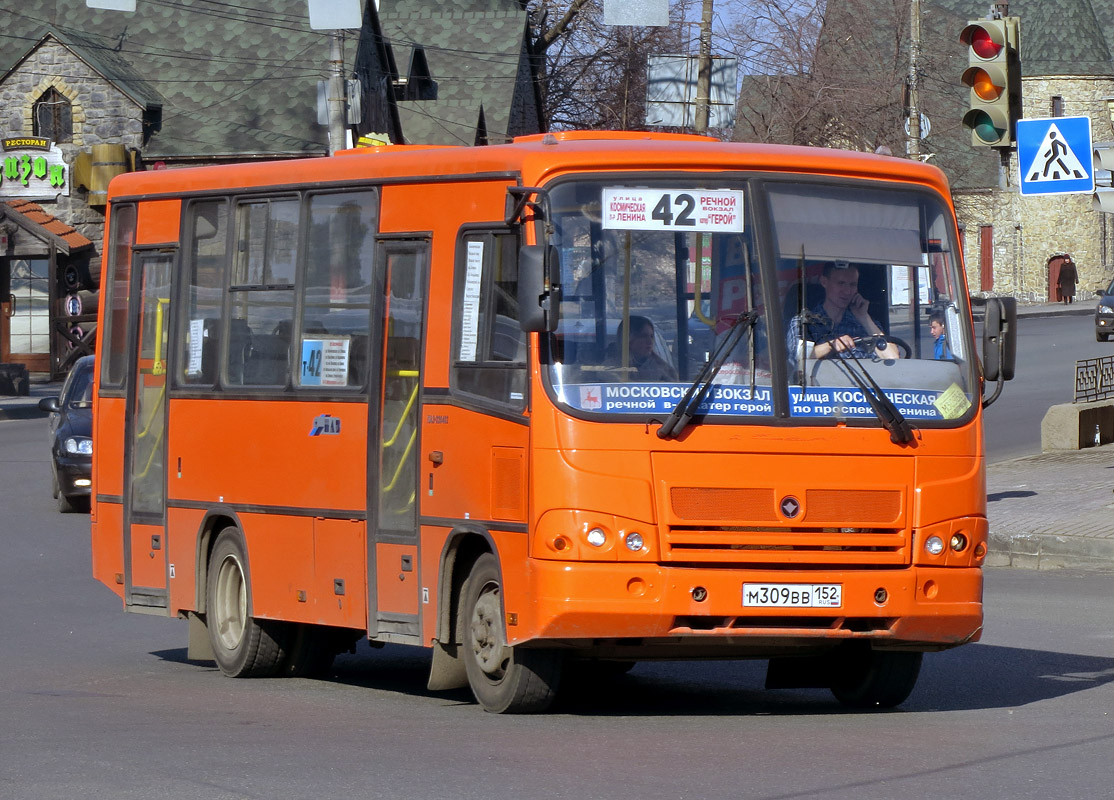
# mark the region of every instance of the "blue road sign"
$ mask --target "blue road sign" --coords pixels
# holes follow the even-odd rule
[[[1094,192],[1094,177],[1090,118],[1081,116],[1043,119],[1019,119],[1016,124],[1016,134],[1020,175],[1020,190],[1022,195],[1038,195]]]

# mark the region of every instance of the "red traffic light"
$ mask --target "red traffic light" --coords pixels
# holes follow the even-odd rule
[[[994,57],[1002,50],[1002,45],[995,42],[985,29],[979,28],[971,38],[970,46],[980,58],[989,59]]]
[[[1005,41],[1002,30],[996,26],[977,24],[969,24],[962,32],[960,38],[963,43],[968,45],[977,57],[984,60],[994,59],[1001,53],[1005,46]]]

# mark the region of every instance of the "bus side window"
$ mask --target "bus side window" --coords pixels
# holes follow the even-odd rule
[[[236,217],[236,245],[229,294],[232,317],[244,319],[250,332],[250,341],[244,353],[243,386],[286,387],[291,371],[291,342],[281,334],[283,323],[294,316],[294,287],[298,248],[301,201],[296,198],[264,198],[238,202]],[[238,358],[238,344],[230,336],[226,382],[237,383],[234,363]]]
[[[311,194],[309,206],[304,277],[300,289],[303,318],[299,335],[295,337],[294,350],[296,358],[295,385],[318,389],[326,379],[315,373],[305,353],[329,344],[347,360],[347,368],[342,363],[327,385],[337,388],[360,389],[367,385],[372,274],[375,257],[375,236],[377,232],[378,192],[365,190]],[[340,379],[347,381],[341,388]]]
[[[526,391],[527,339],[519,324],[517,301],[518,266],[517,261],[518,237],[508,231],[467,232],[458,243],[454,300],[452,389],[456,391],[486,399],[519,410],[526,408]]]
[[[179,385],[212,387],[216,382],[223,338],[221,322],[228,260],[229,208],[225,200],[205,200],[189,203],[186,213],[186,228],[188,235],[185,269],[189,280],[188,295],[185,299],[186,307],[181,316],[181,331],[177,378]]]

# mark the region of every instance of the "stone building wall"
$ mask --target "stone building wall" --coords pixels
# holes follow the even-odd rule
[[[993,294],[1015,295],[1023,302],[1042,302],[1048,298],[1048,260],[1056,255],[1070,252],[1079,269],[1079,289],[1086,298],[1093,289],[1107,285],[1114,274],[1114,222],[1092,208],[1092,195],[1021,196],[1018,189],[1019,171],[1015,149],[1009,156],[1008,189],[955,192],[957,217],[964,230],[964,251],[969,287],[976,295],[980,290],[980,227],[993,225]],[[1109,99],[1114,97],[1114,78],[1079,77],[1075,78],[1028,78],[1023,81],[1023,115],[1027,118],[1047,118],[1053,115],[1053,97],[1062,98],[1061,116],[1088,116],[1091,120],[1093,141],[1114,141]],[[1091,158],[1091,153],[1076,154],[1082,160]],[[987,152],[986,158],[996,157],[988,147]]]
[[[49,38],[13,70],[0,85],[0,137],[29,136],[33,133],[32,106],[52,86],[70,100],[73,120],[73,142],[58,144],[66,161],[71,167],[76,153],[98,144],[122,144],[129,148],[140,148],[143,143],[143,114],[141,108],[63,45]],[[35,198],[48,212],[67,221],[94,243],[100,253],[104,222],[104,207],[89,207],[83,193],[71,185],[70,196]]]

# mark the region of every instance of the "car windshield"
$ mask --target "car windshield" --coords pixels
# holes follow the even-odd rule
[[[79,365],[73,370],[63,403],[63,405],[73,408],[88,408],[92,406],[92,395],[93,389],[92,376],[93,370],[91,365]]]
[[[696,176],[665,181],[644,176],[562,182],[549,191],[551,215],[561,267],[561,303],[557,331],[547,337],[543,355],[553,396],[573,413],[669,416],[686,397],[698,421],[780,416],[876,420],[880,414],[868,392],[894,404],[907,418],[944,424],[967,415],[975,383],[962,280],[956,260],[951,212],[941,198],[928,192],[880,187],[878,183],[763,182]],[[846,335],[848,344],[825,344]]]

